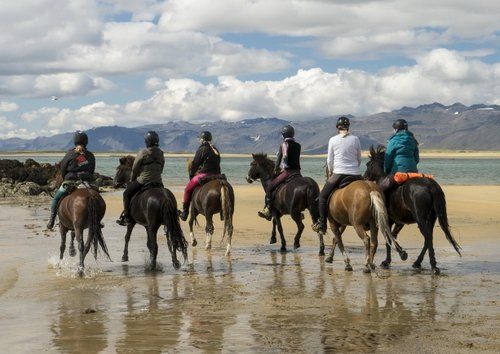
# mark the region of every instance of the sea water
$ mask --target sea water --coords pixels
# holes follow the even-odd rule
[[[493,185],[500,184],[500,159],[496,158],[427,158],[423,157],[418,166],[420,172],[433,174],[438,182],[445,185]],[[223,157],[221,164],[222,170],[226,175],[229,181],[234,184],[246,184],[245,178],[252,160],[250,157]],[[163,176],[166,186],[178,186],[186,184],[188,180],[185,157],[166,157]],[[323,158],[302,156],[301,160],[302,174],[313,178],[321,184],[324,180],[324,173],[326,160]],[[97,156],[96,161],[96,171],[103,175],[114,176],[116,168],[119,164],[118,157],[107,157]],[[64,155],[30,155],[0,155],[1,159],[17,159],[21,161],[31,158],[41,163],[55,163],[60,161]],[[363,159],[360,172],[364,173],[367,159]]]

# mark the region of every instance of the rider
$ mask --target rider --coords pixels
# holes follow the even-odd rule
[[[190,180],[185,188],[183,200],[183,209],[179,217],[184,221],[187,220],[189,213],[189,208],[193,191],[200,185],[200,181],[201,179],[210,175],[217,175],[221,173],[220,162],[220,152],[212,143],[212,134],[208,131],[203,131],[200,135],[200,145],[194,156],[189,173]]]
[[[301,146],[294,138],[295,133],[294,128],[290,125],[285,125],[282,129],[281,133],[283,138],[283,142],[280,146],[277,155],[277,159],[275,165],[275,171],[277,175],[271,182],[266,189],[265,204],[264,209],[258,212],[259,216],[271,221],[272,215],[270,210],[272,194],[275,189],[289,177],[294,174],[300,173],[300,160]]]
[[[402,119],[397,119],[392,126],[395,133],[389,140],[386,149],[384,161],[384,172],[388,175],[382,182],[380,187],[382,191],[385,191],[392,187],[396,184],[393,177],[396,172],[418,172],[417,165],[419,161],[419,152],[418,143],[412,132],[408,131],[408,124],[406,120]]]
[[[336,126],[338,134],[330,138],[328,146],[327,165],[329,176],[319,196],[319,219],[312,227],[315,232],[326,232],[326,225],[328,204],[328,200],[330,196],[340,185],[347,177],[354,176],[361,178],[360,174],[361,154],[361,147],[360,142],[357,136],[353,135],[349,132],[350,122],[348,118],[343,116],[338,118]]]
[[[48,229],[52,229],[54,226],[58,205],[62,197],[67,193],[66,189],[70,183],[69,181],[76,181],[80,180],[85,181],[92,181],[94,178],[95,162],[95,158],[93,153],[86,149],[88,142],[88,137],[85,132],[77,131],[74,135],[73,139],[75,147],[68,151],[61,162],[60,171],[63,182],[60,187],[56,192],[51,204],[51,212],[47,227]]]
[[[163,152],[159,147],[159,135],[154,131],[148,131],[144,137],[146,148],[144,148],[136,155],[132,168],[131,177],[131,181],[127,186],[123,194],[123,201],[124,209],[120,217],[116,222],[123,226],[128,225],[132,222],[129,210],[129,206],[132,198],[144,185],[153,183],[155,184],[162,185],[162,174],[165,161]]]

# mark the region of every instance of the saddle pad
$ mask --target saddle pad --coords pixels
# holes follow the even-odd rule
[[[209,175],[205,177],[199,179],[199,184],[202,185],[207,183],[213,180],[227,180],[225,174],[218,174],[214,175]]]
[[[427,178],[434,179],[434,176],[429,174],[417,173],[411,173],[413,172],[408,173],[400,172],[396,172],[394,175],[394,179],[398,184],[402,184],[412,178]]]

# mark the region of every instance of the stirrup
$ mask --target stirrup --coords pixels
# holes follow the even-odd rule
[[[259,211],[257,215],[269,221],[273,220],[272,219],[272,214],[269,208],[265,208],[263,211]]]
[[[116,220],[116,223],[122,226],[127,226],[131,224],[131,221],[129,217],[125,216],[125,215],[123,212],[122,214],[118,220]]]
[[[323,221],[319,220],[311,226],[313,231],[317,233],[326,233],[326,222],[321,222]]]

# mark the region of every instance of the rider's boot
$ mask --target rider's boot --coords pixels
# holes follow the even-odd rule
[[[52,230],[54,226],[55,222],[55,219],[57,214],[57,210],[55,211],[51,211],[51,212],[48,223],[47,224],[47,229]]]
[[[258,215],[263,218],[264,218],[269,221],[272,219],[272,214],[270,209],[271,201],[269,196],[268,198],[267,194],[265,200],[265,205],[263,210],[258,212]]]
[[[324,234],[325,232],[326,234],[326,227],[327,227],[325,218],[320,217],[316,223],[312,225],[312,227],[313,231],[318,233],[320,232]]]
[[[179,215],[181,220],[184,221],[186,221],[189,215],[189,209],[190,203],[183,203],[183,208]]]
[[[131,220],[127,210],[124,210],[121,214],[118,220],[116,220],[116,223],[122,226],[128,226],[131,222]]]

